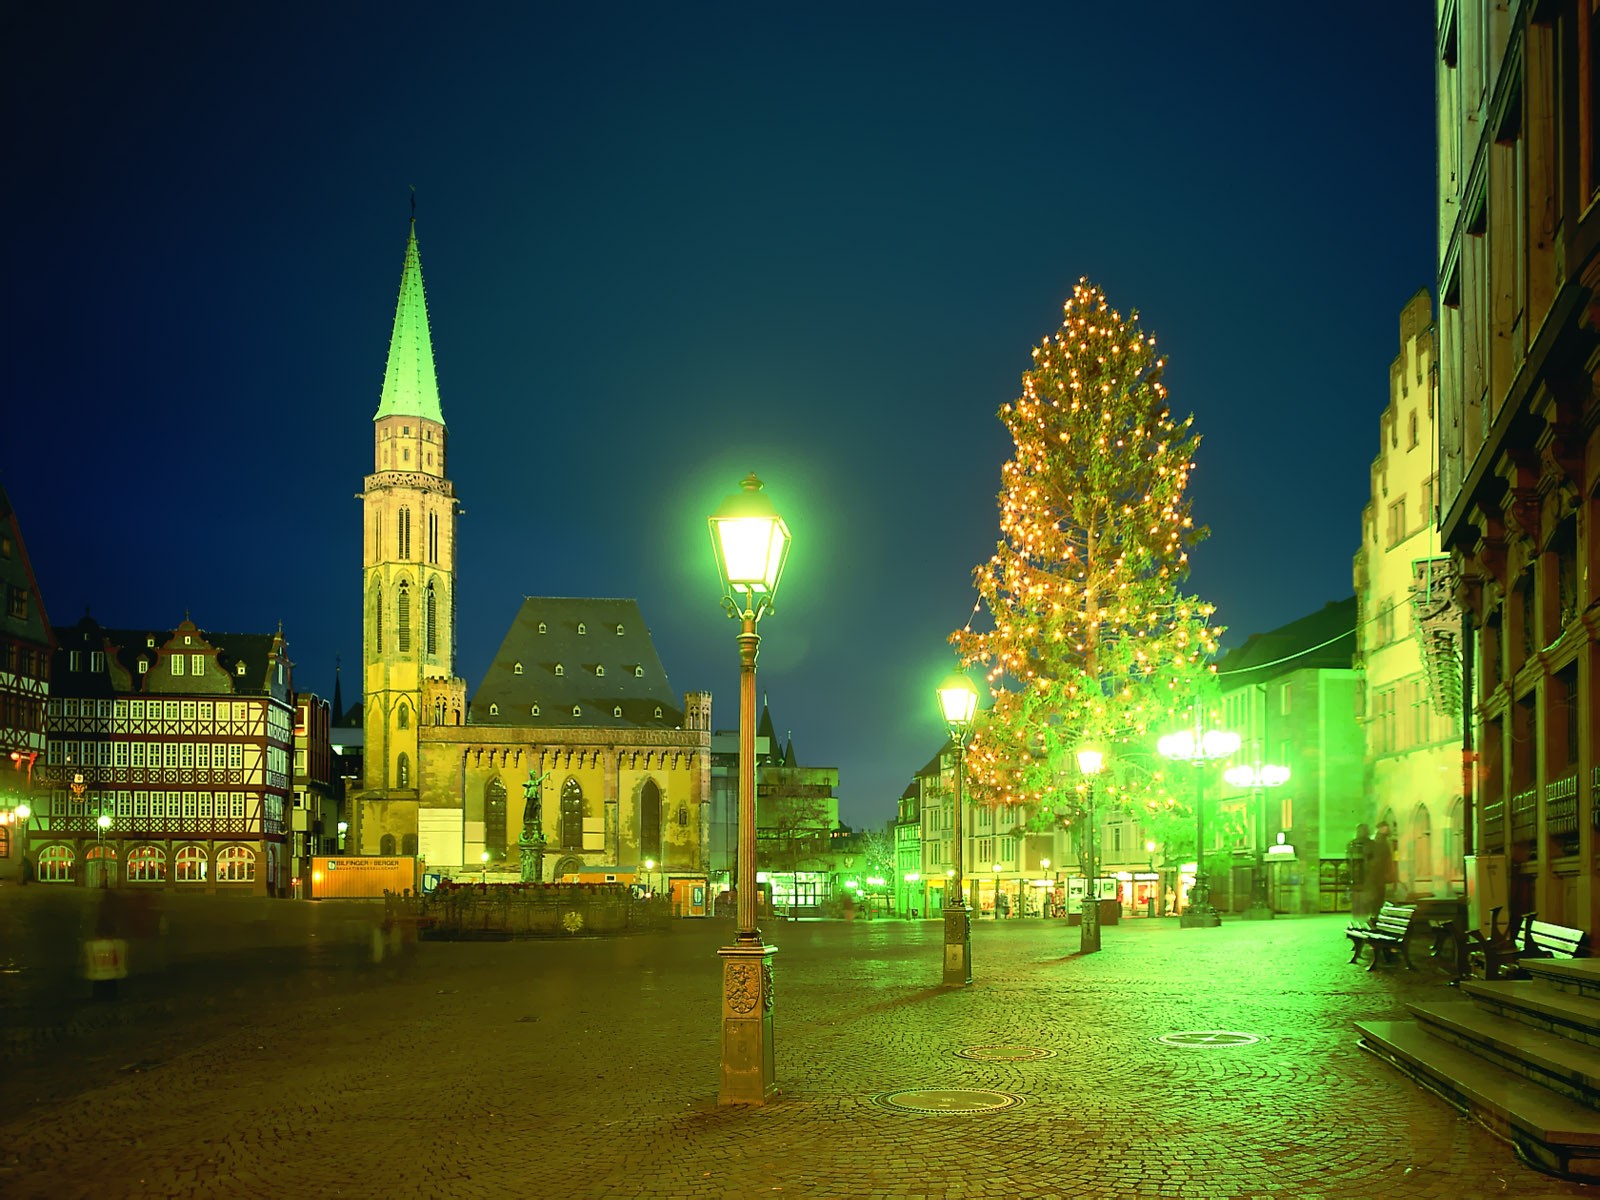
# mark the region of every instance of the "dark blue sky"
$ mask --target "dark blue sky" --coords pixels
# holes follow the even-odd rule
[[[1204,437],[1192,485],[1197,515],[1214,533],[1196,552],[1191,589],[1216,603],[1231,644],[1347,594],[1401,306],[1433,277],[1432,5],[1404,4],[1375,21],[1267,4],[1031,5],[535,5],[13,6],[0,20],[5,103],[3,438],[0,463],[54,620],[172,626],[188,611],[204,629],[287,631],[300,687],[331,692],[335,654],[359,663],[360,507],[413,186],[453,477],[462,500],[458,669],[475,688],[524,594],[637,597],[676,690],[711,689],[719,728],[737,723],[735,627],[720,613],[704,515],[753,468],[790,522],[796,541],[778,610],[763,626],[761,685],[805,765],[838,765],[846,820],[878,825],[943,736],[930,688],[954,661],[945,638],[972,610],[971,568],[994,548],[999,468],[1010,448],[996,415],[1081,274],[1142,315],[1170,356],[1167,384]]]

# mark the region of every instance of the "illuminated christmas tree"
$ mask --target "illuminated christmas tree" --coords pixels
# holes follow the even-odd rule
[[[1104,773],[1095,784],[1098,806],[1141,809],[1148,827],[1162,828],[1183,786],[1169,793],[1154,746],[1157,735],[1184,724],[1208,679],[1218,631],[1208,627],[1212,607],[1182,593],[1190,548],[1206,534],[1191,519],[1187,487],[1198,441],[1190,418],[1174,419],[1162,379],[1164,361],[1134,315],[1111,310],[1101,289],[1081,279],[1065,305],[1061,328],[1034,349],[1019,398],[998,411],[1016,447],[999,493],[1000,537],[995,554],[973,574],[993,629],[961,629],[951,637],[964,664],[982,663],[995,701],[967,756],[970,783],[980,803],[1026,806],[1035,827],[1080,819],[1085,786],[1073,755],[1088,742],[1105,751]]]

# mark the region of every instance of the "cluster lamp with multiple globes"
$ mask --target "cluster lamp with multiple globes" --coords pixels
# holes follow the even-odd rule
[[[1267,764],[1258,764],[1253,766],[1237,765],[1224,771],[1224,780],[1234,787],[1256,790],[1258,797],[1258,828],[1254,841],[1254,856],[1250,905],[1242,915],[1247,919],[1271,919],[1274,915],[1268,894],[1265,860],[1267,850],[1266,794],[1271,788],[1283,785],[1290,779],[1290,769],[1284,766]]]
[[[753,472],[741,482],[741,491],[725,498],[708,520],[727,616],[739,622],[740,690],[737,844],[735,889],[737,924],[735,943],[718,951],[723,963],[723,984],[719,1104],[765,1104],[776,1092],[772,1030],[772,959],[777,947],[764,943],[757,927],[755,794],[756,666],[759,646],[758,621],[771,611],[790,548],[789,528],[763,491],[763,484]]]
[[[1171,760],[1189,762],[1193,769],[1195,796],[1194,803],[1196,818],[1196,858],[1195,875],[1188,902],[1180,916],[1180,925],[1184,928],[1220,926],[1220,916],[1210,902],[1208,882],[1205,867],[1204,787],[1203,783],[1206,764],[1236,754],[1241,743],[1238,733],[1220,730],[1195,731],[1185,730],[1162,736],[1158,741],[1158,753]]]
[[[978,704],[978,691],[971,679],[959,670],[946,677],[937,690],[939,705],[955,751],[955,772],[952,869],[947,872],[949,879],[945,897],[944,919],[945,933],[942,983],[946,986],[967,986],[972,980],[971,959],[970,916],[965,899],[963,873],[965,748],[971,735]]]

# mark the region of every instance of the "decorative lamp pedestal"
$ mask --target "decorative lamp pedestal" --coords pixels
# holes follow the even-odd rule
[[[1180,928],[1219,927],[1221,923],[1220,914],[1208,904],[1201,906],[1192,906],[1180,915]]]
[[[1253,903],[1241,915],[1244,920],[1262,920],[1274,918],[1275,912],[1269,907]]]
[[[943,985],[959,987],[970,985],[972,981],[969,911],[964,904],[948,905],[944,910],[945,935]]]
[[[723,961],[722,1048],[718,1105],[763,1104],[776,1095],[772,1022],[773,994],[772,958],[778,947],[756,943],[727,946],[717,950]]]

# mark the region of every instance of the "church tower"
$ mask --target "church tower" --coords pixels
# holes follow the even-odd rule
[[[446,473],[446,431],[437,384],[414,215],[408,239],[380,403],[374,418],[374,465],[363,490],[363,716],[366,789],[395,799],[414,798],[419,785],[418,725],[424,720],[422,692],[425,679],[453,676],[457,501]]]

